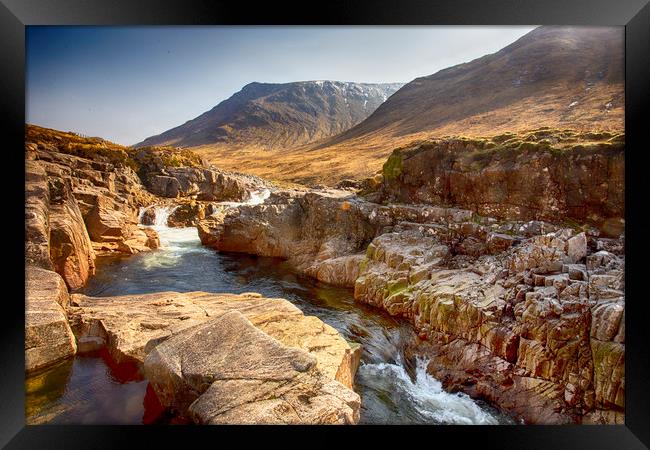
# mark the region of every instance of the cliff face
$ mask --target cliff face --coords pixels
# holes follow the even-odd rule
[[[112,144],[94,139],[81,138],[75,135],[29,126],[27,130],[25,149],[26,184],[25,188],[26,228],[26,265],[31,265],[55,271],[61,275],[70,291],[84,286],[89,277],[95,273],[95,259],[97,255],[108,253],[132,254],[158,247],[158,236],[154,230],[138,228],[137,221],[139,207],[150,204],[155,199],[142,185],[125,152]]]
[[[624,230],[624,135],[609,133],[583,133],[541,129],[519,135],[507,134],[487,139],[450,139],[429,141],[394,151],[383,167],[381,176],[368,181],[367,198],[380,202],[391,202],[453,205],[472,210],[479,214],[507,220],[526,220],[569,221],[594,225],[608,236],[619,236]]]

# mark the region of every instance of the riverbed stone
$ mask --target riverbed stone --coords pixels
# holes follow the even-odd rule
[[[317,359],[306,351],[285,345],[260,330],[238,311],[233,310],[196,326],[184,330],[156,346],[145,358],[144,371],[162,404],[182,414],[188,414],[195,422],[203,424],[353,424],[359,421],[360,398],[356,393],[321,373],[317,366]]]
[[[99,337],[103,340],[108,351],[117,363],[134,362],[141,365],[147,355],[156,345],[186,329],[234,310],[240,311],[257,328],[288,346],[306,351],[315,357],[320,371],[327,376],[351,388],[359,361],[360,349],[351,347],[335,329],[313,316],[305,316],[296,306],[283,299],[266,298],[254,293],[236,295],[199,292],[180,293],[174,292],[162,292],[151,294],[118,296],[114,297],[90,297],[79,294],[72,294],[72,305],[69,309],[70,320],[77,340],[87,337]]]

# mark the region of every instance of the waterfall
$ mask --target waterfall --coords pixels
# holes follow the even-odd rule
[[[178,208],[178,204],[174,206],[155,206],[155,226],[160,227],[167,227],[167,223],[169,216]]]
[[[138,217],[138,221],[141,225],[142,223],[145,212],[153,208],[155,213],[155,217],[153,226],[159,228],[167,227],[167,222],[169,217],[178,207],[178,205],[169,206],[167,205],[154,205],[146,207],[141,207],[139,213]]]
[[[256,205],[264,203],[265,200],[269,198],[270,194],[270,189],[261,189],[263,190],[258,190],[250,192],[250,197],[248,201],[243,204],[250,205]]]
[[[235,208],[240,206],[251,205],[258,205],[263,203],[269,198],[271,193],[269,189],[263,189],[259,190],[251,191],[249,195],[249,199],[243,202],[237,202],[229,201],[219,202],[213,205],[217,207],[217,209],[222,211],[229,208]]]

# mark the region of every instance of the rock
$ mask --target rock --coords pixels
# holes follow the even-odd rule
[[[414,228],[404,232],[395,226],[395,231],[379,235],[369,246],[355,285],[355,300],[382,308],[392,315],[402,316],[412,321],[418,334],[432,347],[435,363],[429,366],[432,374],[442,380],[447,388],[462,390],[478,397],[491,400],[521,417],[528,423],[571,423],[582,420],[580,410],[620,408],[618,387],[622,385],[615,356],[600,358],[591,357],[596,335],[602,339],[621,339],[624,333],[621,329],[623,307],[621,271],[617,269],[588,277],[585,265],[567,264],[567,239],[571,235],[562,231],[524,240],[520,246],[510,248],[497,258],[487,255],[477,256],[474,263],[456,268],[448,268],[454,260],[468,262],[466,254],[449,256],[443,233],[429,236]],[[519,289],[527,273],[535,290]],[[472,372],[472,382],[467,384],[467,370]],[[624,351],[622,347],[611,351],[618,356]],[[578,274],[590,281],[575,280]],[[618,300],[604,300],[613,296]]]
[[[195,226],[201,220],[205,218],[206,214],[206,205],[202,203],[192,202],[193,203],[182,204],[179,206],[169,215],[167,224],[171,227],[186,227]]]
[[[349,192],[332,190],[327,192],[300,192],[282,191],[273,193],[264,204],[239,207],[201,221],[196,225],[203,244],[222,251],[239,252],[287,259],[296,270],[329,282],[350,285],[354,274],[356,261],[360,259],[357,255],[364,251],[370,241],[388,227],[427,228],[427,234],[449,233],[445,227],[431,224],[435,221],[460,223],[466,221],[471,212],[449,208],[431,207],[421,208],[397,205],[381,206],[353,198]]]
[[[202,243],[217,249],[285,258],[296,270],[323,281],[345,285],[354,278],[354,299],[410,320],[422,342],[431,347],[435,362],[427,369],[448,388],[492,401],[529,423],[579,423],[593,410],[620,412],[624,385],[617,358],[624,353],[624,258],[602,250],[593,254],[595,232],[575,234],[574,230],[540,221],[516,222],[494,221],[465,210],[425,205],[377,205],[341,191],[315,192],[277,191],[262,205],[239,207],[197,223]],[[609,350],[599,353],[613,355],[597,359],[592,352],[602,341]],[[605,413],[598,416],[619,421],[618,415]],[[404,193],[419,198],[417,193]]]
[[[188,414],[198,424],[356,424],[359,419],[360,400],[357,394],[317,370],[317,360],[307,352],[286,346],[258,329],[238,311],[230,311],[217,318],[178,333],[155,347],[145,359],[144,371],[162,404],[182,414]]]
[[[25,162],[25,263],[53,270],[53,266],[50,257],[50,250],[49,237],[50,233],[49,222],[49,191],[46,172],[40,164],[31,160]]]
[[[515,244],[519,240],[512,236],[503,234],[495,233],[489,233],[487,239],[487,247],[490,253],[500,253],[506,250]]]
[[[353,287],[356,280],[359,274],[359,265],[364,259],[366,255],[350,255],[327,259],[311,267],[307,273],[320,281],[339,286]]]
[[[332,327],[311,316],[306,316],[296,307],[286,300],[262,298],[257,294],[213,294],[201,292],[182,293],[165,292],[152,294],[95,298],[76,294],[72,296],[73,306],[69,308],[70,321],[78,341],[88,337],[102,338],[109,353],[117,364],[132,362],[142,364],[147,353],[159,343],[183,330],[234,310],[239,311],[259,329],[288,346],[305,350],[314,356],[322,373],[351,387],[358,364],[358,350],[353,349]]]
[[[485,139],[444,138],[427,141],[393,151],[384,165],[382,182],[375,190],[377,202],[420,204],[452,204],[461,208],[472,209],[478,214],[505,220],[541,220],[554,222],[561,218],[571,218],[582,223],[592,223],[609,236],[616,237],[624,230],[624,144],[586,145],[553,152],[540,142],[523,142],[516,147],[510,147],[499,142],[491,142],[492,149],[484,148]]]
[[[589,272],[601,272],[609,270],[616,269],[621,267],[621,263],[618,257],[612,253],[602,250],[590,255],[586,257],[586,267]]]
[[[567,242],[567,253],[572,262],[576,263],[580,261],[587,256],[587,239],[585,233],[583,232],[571,238]]]
[[[71,196],[61,203],[50,205],[49,219],[50,225],[50,256],[54,268],[64,279],[69,289],[75,290],[84,286],[89,277],[95,274],[95,254],[80,211],[74,198]]]
[[[180,183],[176,178],[168,176],[157,175],[149,177],[147,186],[150,191],[156,195],[168,198],[177,198],[180,194]]]
[[[145,210],[142,215],[141,220],[141,224],[146,225],[154,225],[156,221],[156,215],[155,208],[151,207]]]
[[[586,266],[583,264],[568,264],[563,267],[563,272],[568,273],[569,279],[573,280],[582,281],[587,281],[588,276]]]
[[[130,253],[148,250],[159,245],[156,234],[139,230],[134,220],[139,206],[151,201],[151,195],[146,192],[132,168],[61,153],[57,147],[49,144],[40,146],[26,141],[26,232],[26,264],[54,270],[62,276],[70,289],[74,290],[83,286],[95,270],[94,260],[97,253]]]
[[[625,251],[624,239],[609,239],[603,238],[596,240],[596,250],[599,251],[604,250],[608,252],[613,253],[617,255],[624,255]]]
[[[596,406],[602,409],[617,409],[621,412],[624,412],[625,400],[625,384],[624,380],[625,368],[625,356],[624,345],[616,342],[605,342],[592,338],[591,341],[591,350],[593,355],[594,367],[594,386]]]
[[[26,268],[25,325],[25,369],[28,374],[58,363],[76,354],[76,344],[74,336],[68,324],[64,308],[68,305],[69,299],[68,292],[64,280],[55,272],[36,267],[30,266]]]
[[[115,242],[124,239],[124,230],[127,220],[128,220],[122,212],[109,209],[102,205],[96,205],[86,218],[86,225],[91,239],[96,242]]]
[[[162,197],[172,198],[187,197],[194,197],[199,200],[212,201],[243,201],[248,200],[251,192],[266,187],[267,183],[255,177],[226,172],[215,168],[199,167],[176,167],[166,166],[158,168],[159,172],[150,173],[146,175],[146,183],[149,190],[153,193]]]

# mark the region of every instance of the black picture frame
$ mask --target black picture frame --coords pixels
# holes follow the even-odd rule
[[[408,445],[416,436],[433,446],[452,441],[454,446],[472,444],[486,448],[539,449],[552,448],[625,449],[648,448],[650,441],[650,358],[647,345],[650,341],[650,328],[646,322],[649,301],[643,297],[644,265],[647,244],[644,240],[644,204],[648,181],[645,171],[647,159],[647,113],[650,102],[650,8],[647,0],[463,0],[429,1],[340,1],[320,2],[310,9],[308,3],[284,6],[269,2],[256,5],[242,2],[187,0],[104,1],[64,0],[0,0],[0,71],[0,106],[6,130],[2,138],[4,162],[1,170],[5,195],[13,208],[5,212],[6,220],[17,228],[6,232],[2,247],[12,255],[5,257],[2,340],[0,399],[1,416],[0,443],[7,448],[112,448],[133,444],[137,438],[145,438],[148,445],[187,446],[189,439],[202,438],[215,445],[225,444],[224,433],[237,431],[240,439],[271,438],[280,432],[301,431],[308,436],[325,428],[283,427],[149,427],[87,426],[25,426],[24,407],[24,277],[24,245],[18,237],[25,230],[22,221],[24,204],[18,192],[24,184],[23,161],[25,110],[25,25],[222,25],[227,24],[388,25],[624,25],[626,30],[626,266],[626,397],[625,426],[599,426],[411,427],[405,431],[383,427],[327,427],[326,431],[344,440],[364,430],[364,439],[393,437]],[[303,441],[310,445],[314,438]]]

